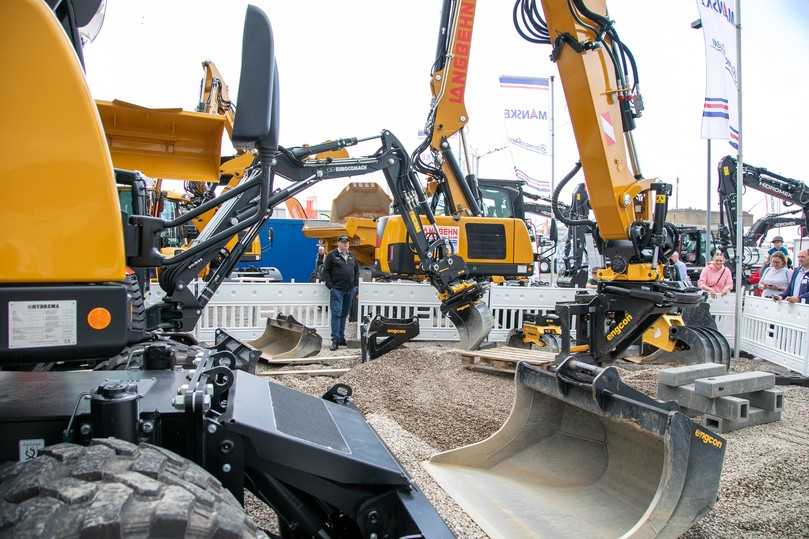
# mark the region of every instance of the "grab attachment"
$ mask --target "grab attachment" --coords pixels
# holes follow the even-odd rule
[[[724,335],[716,329],[706,327],[674,326],[669,329],[669,337],[676,345],[676,350],[672,352],[667,352],[659,356],[666,361],[681,363],[687,365],[708,362],[726,364],[731,356],[732,352],[728,342]]]
[[[624,384],[613,366],[604,369],[568,358],[555,369],[519,364],[515,378],[516,394],[512,413],[498,432],[481,442],[435,455],[422,465],[492,538],[546,537],[551,538],[588,537],[677,537],[704,515],[716,501],[726,442],[723,438],[698,426],[678,410],[676,404],[657,401]]]
[[[419,326],[418,317],[402,319],[387,318],[377,314],[371,319],[366,315],[360,328],[361,338],[361,361],[365,362],[381,356],[411,340],[419,334]]]

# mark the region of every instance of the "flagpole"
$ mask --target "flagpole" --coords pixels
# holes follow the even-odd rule
[[[551,177],[550,181],[552,193],[555,188],[555,107],[554,84],[555,78],[552,74],[550,77],[550,117],[551,145]]]
[[[551,149],[551,176],[550,181],[551,189],[551,193],[553,193],[555,189],[555,96],[554,89],[555,75],[550,75],[550,123],[551,139],[550,143]],[[556,252],[554,249],[554,254],[550,264],[550,283],[552,287],[555,284],[556,276]]]
[[[706,234],[705,257],[705,263],[707,266],[710,262],[711,256],[711,251],[713,247],[711,220],[711,177],[712,173],[711,152],[711,139],[707,138],[707,189],[706,202],[707,206],[706,213]]]
[[[742,52],[741,19],[740,8],[741,0],[736,0],[737,76],[737,107],[738,129],[737,172],[736,195],[736,245],[735,249],[736,267],[736,300],[735,315],[734,356],[737,362],[740,358],[741,347],[742,307],[743,296],[742,283],[743,237],[742,203],[743,189],[743,154],[742,147],[743,143],[742,116]]]

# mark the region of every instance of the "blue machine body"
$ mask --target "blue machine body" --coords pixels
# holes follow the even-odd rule
[[[305,237],[302,231],[304,220],[300,219],[269,219],[262,227],[259,232],[262,250],[260,259],[256,261],[241,261],[237,264],[236,271],[259,267],[275,267],[281,272],[284,282],[308,282],[314,270],[315,261],[317,250],[317,240]]]

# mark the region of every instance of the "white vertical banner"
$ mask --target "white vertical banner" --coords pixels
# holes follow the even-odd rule
[[[738,68],[736,36],[736,0],[696,0],[702,24],[705,44],[706,66],[706,88],[702,119],[702,138],[713,139],[726,139],[734,149],[738,149],[739,134],[737,93],[738,85]]]
[[[550,92],[549,77],[535,77],[502,75],[499,79],[504,113],[505,130],[512,159],[515,177],[526,182],[528,190],[543,194],[550,194],[552,160],[550,146]]]

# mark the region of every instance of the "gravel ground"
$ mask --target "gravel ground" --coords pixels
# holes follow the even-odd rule
[[[510,411],[513,395],[513,381],[508,377],[475,372],[461,368],[459,357],[444,345],[433,343],[411,343],[369,363],[360,364],[358,359],[335,359],[329,366],[352,367],[351,371],[341,377],[282,376],[275,380],[318,397],[338,381],[352,386],[356,403],[385,442],[411,475],[458,537],[482,538],[487,536],[432,480],[418,464],[436,452],[471,443],[487,437],[501,425]],[[688,538],[809,537],[809,512],[804,508],[809,496],[809,388],[786,387],[785,392],[785,413],[781,422],[744,429],[724,435],[728,442],[719,500],[711,512],[684,535]],[[656,371],[668,365],[637,365],[621,362],[616,365],[624,381],[654,397]],[[246,501],[248,510],[260,524],[274,530],[277,524],[271,510],[253,498]],[[731,367],[735,371],[758,370],[780,371],[777,366],[758,360],[742,360]],[[359,350],[341,349],[335,352],[324,350],[322,356],[346,355]],[[268,375],[273,370],[263,365],[260,370]]]

